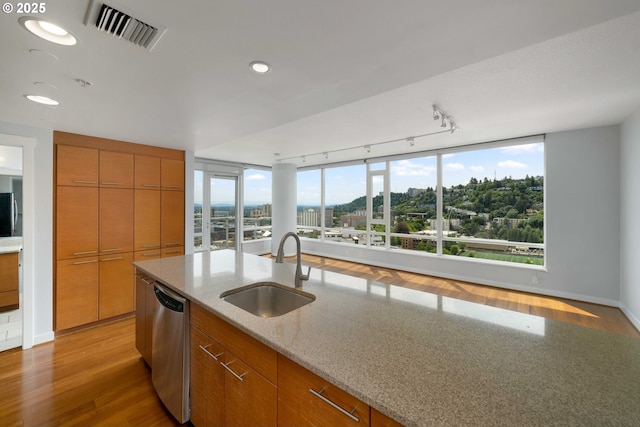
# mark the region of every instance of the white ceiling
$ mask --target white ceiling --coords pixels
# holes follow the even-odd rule
[[[19,14],[0,15],[0,35],[5,41],[0,48],[0,121],[195,151],[197,156],[271,166],[278,158],[301,165],[366,157],[363,148],[330,153],[328,159],[318,153],[372,144],[371,157],[542,133],[619,123],[640,105],[640,0],[450,0],[445,2],[429,0],[277,0],[193,1],[121,0],[106,3],[125,8],[169,28],[151,53],[82,24],[89,0],[46,2],[45,18],[72,31],[80,41],[76,47],[57,46],[33,36],[18,24]],[[454,118],[461,130],[417,139],[414,148],[403,142],[380,145],[376,143],[442,130],[431,117],[431,105],[436,103]],[[34,105],[22,96],[30,92],[58,98],[60,107]],[[252,74],[247,65],[256,58],[271,63],[274,71],[265,75]],[[76,83],[77,77],[94,83],[86,88]]]

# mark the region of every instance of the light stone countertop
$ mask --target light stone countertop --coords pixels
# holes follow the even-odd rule
[[[399,287],[313,268],[309,281],[303,282],[303,290],[317,296],[315,301],[297,310],[275,318],[257,317],[219,298],[223,291],[260,281],[273,281],[293,287],[295,264],[277,264],[267,258],[225,250],[138,262],[134,265],[179,293],[385,414],[409,426],[543,426],[560,425],[565,426],[640,425],[640,340],[543,318]]]

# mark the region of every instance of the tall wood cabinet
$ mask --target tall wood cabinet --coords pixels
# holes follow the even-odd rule
[[[55,196],[54,240],[55,274],[55,330],[60,331],[133,312],[135,308],[135,283],[132,261],[184,254],[184,152],[156,147],[60,132],[54,133],[55,158],[54,167]]]

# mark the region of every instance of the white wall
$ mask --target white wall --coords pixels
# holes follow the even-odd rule
[[[416,254],[406,251],[369,248],[304,239],[303,248],[306,252],[456,279],[615,306],[619,306],[619,236],[618,223],[620,199],[619,192],[619,126],[547,134],[545,145],[546,175],[545,213],[546,219],[546,250],[547,264],[545,269],[522,265],[495,263],[428,254]]]
[[[640,160],[640,109],[637,109],[628,119],[624,121],[621,128],[620,169],[620,190],[621,196],[620,225],[621,229],[620,248],[621,253],[620,262],[621,275],[620,280],[620,295],[621,309],[639,330],[640,328],[640,264],[638,260],[638,252],[640,248]]]
[[[53,291],[52,268],[52,205],[53,143],[53,134],[51,130],[41,129],[20,125],[0,122],[0,133],[31,138],[35,140],[34,156],[33,160],[34,180],[33,198],[36,210],[32,213],[34,226],[33,233],[34,248],[33,253],[33,311],[31,319],[25,319],[25,327],[31,324],[33,336],[33,344],[45,342],[53,339]]]

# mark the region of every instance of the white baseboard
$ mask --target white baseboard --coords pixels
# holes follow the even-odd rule
[[[55,337],[55,335],[53,331],[44,334],[36,335],[34,337],[33,344],[35,345],[42,344],[48,342],[54,341]]]
[[[635,327],[637,329],[640,331],[640,319],[633,314],[624,304],[620,304],[620,309],[623,313]]]

